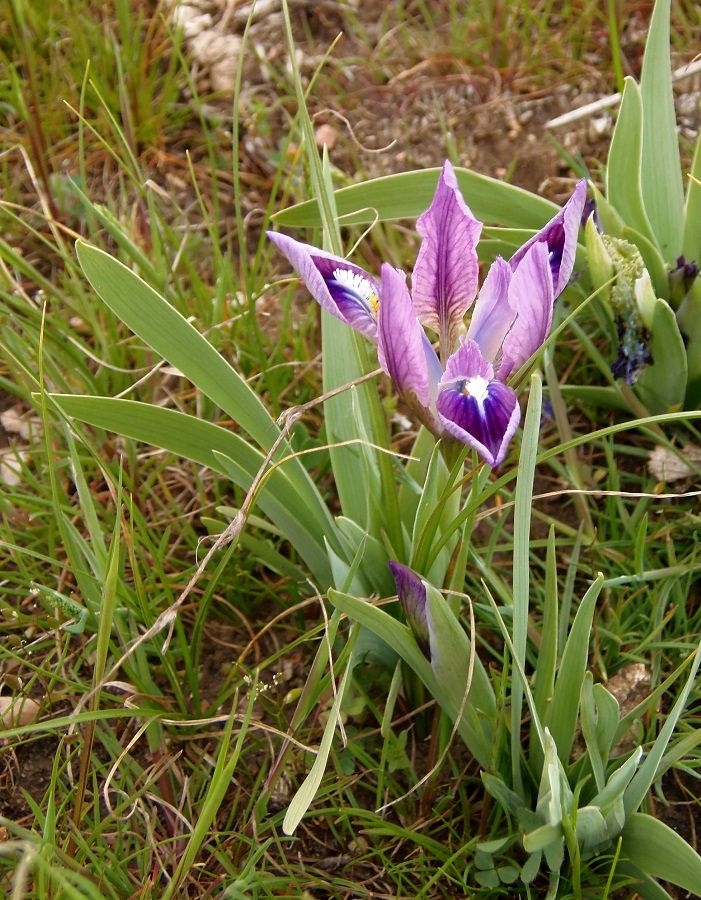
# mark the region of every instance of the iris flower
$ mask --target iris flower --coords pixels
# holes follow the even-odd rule
[[[355,329],[377,345],[378,361],[417,416],[437,437],[459,441],[475,449],[491,467],[501,464],[521,417],[517,397],[507,381],[544,342],[551,328],[554,301],[567,284],[572,272],[581,217],[586,197],[586,181],[581,181],[564,207],[508,260],[496,257],[479,291],[477,245],[482,227],[463,199],[452,166],[445,161],[431,206],[417,219],[417,230],[423,241],[412,273],[410,293],[404,272],[383,263],[379,280],[346,260],[276,232],[267,235],[288,260],[322,308]],[[438,337],[437,354],[424,327]],[[473,312],[466,328],[464,318],[472,306]]]

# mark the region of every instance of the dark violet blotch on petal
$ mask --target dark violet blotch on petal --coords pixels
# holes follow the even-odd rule
[[[437,407],[444,430],[457,440],[472,447],[493,467],[498,466],[506,455],[508,444],[518,425],[520,418],[520,410],[515,392],[508,386],[495,379],[492,365],[481,356],[479,348],[474,341],[464,339],[456,352],[449,360],[440,387],[437,403]]]
[[[518,250],[508,261],[514,270],[534,243],[543,243],[547,245],[555,298],[564,290],[572,273],[575,257],[578,233],[580,226],[587,193],[586,181],[582,180],[577,185],[572,195],[562,209],[537,233]]]
[[[339,257],[275,232],[268,232],[268,237],[286,257],[312,295],[323,308],[373,341],[377,341],[377,321],[379,305],[378,286],[374,278],[362,269]]]
[[[391,560],[388,565],[394,578],[399,600],[409,625],[424,655],[430,660],[430,645],[427,609],[427,590],[420,577],[409,567]]]
[[[668,277],[670,292],[670,297],[675,307],[679,306],[691,289],[695,281],[699,274],[699,266],[693,261],[687,261],[683,255],[677,258],[676,265],[669,273]]]

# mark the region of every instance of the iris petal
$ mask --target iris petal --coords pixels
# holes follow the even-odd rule
[[[379,303],[378,285],[374,278],[362,269],[341,258],[293,239],[280,233],[268,232],[268,237],[285,256],[319,304],[331,314],[355,329],[374,342],[377,341],[377,319]]]
[[[437,408],[444,430],[454,438],[474,448],[490,466],[496,467],[503,461],[508,448],[508,444],[520,422],[520,411],[515,391],[495,378],[493,366],[482,357],[478,345],[472,340],[464,339],[456,352],[448,361],[437,401]]]
[[[379,312],[378,356],[380,365],[410,403],[414,397],[419,405],[416,412],[427,414],[437,387],[437,378],[440,372],[438,360],[419,323],[409,294],[404,273],[385,263],[382,267],[381,293],[382,301]]]
[[[503,341],[501,358],[498,368],[498,379],[505,381],[524,364],[543,343],[549,334],[552,322],[554,297],[547,246],[542,243],[535,243],[529,250],[516,267],[509,286],[509,304],[517,315]]]
[[[570,278],[574,264],[578,234],[587,191],[586,181],[582,180],[577,185],[573,193],[563,208],[537,233],[512,256],[509,263],[514,270],[534,243],[543,243],[547,245],[555,298],[564,290]]]
[[[492,362],[496,359],[505,337],[515,318],[515,313],[509,302],[509,286],[512,275],[511,266],[498,256],[491,265],[478,296],[466,336],[477,343],[484,358]]]
[[[476,246],[483,226],[472,214],[461,195],[452,165],[445,161],[431,206],[417,220],[417,230],[423,239],[412,275],[412,299],[420,322],[440,335],[442,347],[449,345],[477,293],[478,265]]]

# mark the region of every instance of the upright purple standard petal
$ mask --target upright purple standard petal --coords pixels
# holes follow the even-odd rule
[[[420,577],[409,567],[394,561],[389,561],[388,565],[395,581],[399,600],[410,627],[424,655],[430,660],[429,639],[429,630],[427,614],[427,591]]]
[[[362,269],[341,258],[276,232],[267,232],[267,236],[286,257],[318,303],[331,314],[357,330],[373,342],[377,340],[377,319],[379,304],[378,286],[374,278]]]
[[[524,364],[543,343],[549,334],[552,322],[554,294],[547,246],[543,243],[535,243],[525,254],[514,271],[509,287],[509,304],[517,315],[503,341],[501,359],[498,366],[498,378],[504,382]]]
[[[493,366],[482,357],[479,347],[474,341],[464,338],[458,349],[448,360],[445,373],[440,383],[441,390],[437,400],[437,407],[443,429],[457,440],[474,448],[490,466],[496,467],[503,461],[508,448],[508,444],[518,425],[520,418],[520,411],[515,393],[511,388],[494,378]]]
[[[534,243],[547,243],[555,299],[568,284],[574,264],[578,234],[587,191],[586,181],[582,180],[577,185],[572,195],[562,209],[535,235],[520,248],[508,261],[514,270]]]
[[[483,358],[494,363],[500,350],[505,337],[515,318],[515,312],[509,302],[509,287],[512,276],[512,271],[508,263],[498,256],[491,265],[476,301],[467,333],[467,337],[477,343]]]
[[[417,316],[422,324],[439,334],[442,353],[449,352],[463,318],[473,301],[477,292],[478,266],[476,247],[483,226],[472,214],[461,195],[451,163],[445,161],[431,206],[417,221],[417,230],[423,239],[412,276],[412,296]]]
[[[378,329],[378,356],[380,365],[424,421],[430,420],[429,408],[435,395],[440,371],[438,360],[419,323],[407,288],[405,274],[384,263],[381,272],[381,290],[382,301],[379,312]]]

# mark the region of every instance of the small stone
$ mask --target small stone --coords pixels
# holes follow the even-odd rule
[[[589,121],[588,130],[588,139],[592,142],[596,142],[609,136],[612,130],[612,119],[609,113],[604,115],[592,117]]]
[[[18,696],[0,696],[0,722],[4,728],[11,728],[30,724],[38,718],[40,707],[38,703],[30,698]]]
[[[10,487],[14,487],[20,484],[22,480],[21,478],[22,464],[27,460],[28,456],[27,451],[9,447],[0,450],[0,482]]]

